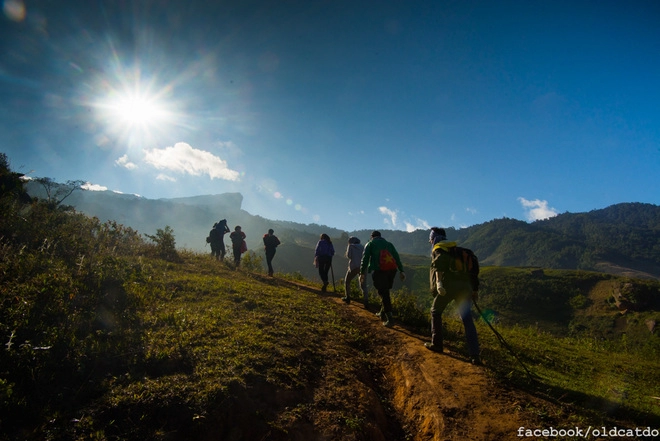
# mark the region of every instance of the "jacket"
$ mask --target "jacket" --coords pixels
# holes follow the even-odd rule
[[[394,258],[396,262],[397,268],[400,272],[404,272],[403,267],[398,252],[392,244],[381,237],[374,237],[365,246],[360,268],[360,274],[365,274],[373,271],[380,270],[380,255],[382,250],[388,250]]]
[[[364,245],[357,243],[350,243],[347,248],[345,256],[349,259],[349,270],[354,270],[360,268],[362,258],[364,249]]]
[[[315,250],[315,257],[323,256],[332,257],[335,253],[334,247],[332,243],[326,240],[320,240],[317,244]]]
[[[455,259],[449,252],[449,249],[457,246],[457,242],[441,241],[434,245],[431,254],[430,283],[432,293],[436,286],[436,281],[438,277],[446,289],[450,291],[452,284],[469,282],[472,291],[479,291],[479,281],[478,276],[465,272],[459,272],[453,271],[452,265]]]

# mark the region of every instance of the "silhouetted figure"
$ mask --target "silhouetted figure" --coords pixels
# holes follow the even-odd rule
[[[268,275],[272,277],[274,272],[272,265],[272,261],[276,253],[276,249],[280,242],[278,238],[274,234],[274,229],[269,229],[267,234],[263,235],[263,240],[267,266],[268,266]]]
[[[442,314],[451,301],[455,301],[460,316],[464,325],[469,353],[473,364],[481,364],[478,337],[471,313],[472,299],[477,300],[479,285],[479,278],[466,272],[459,272],[451,269],[454,259],[449,250],[457,245],[456,242],[447,241],[445,230],[434,226],[430,231],[429,241],[432,247],[432,260],[430,272],[430,288],[434,298],[431,308],[431,342],[424,343],[428,349],[438,352],[443,352],[442,321]]]
[[[242,232],[240,226],[236,226],[234,231],[230,234],[230,238],[232,242],[232,248],[234,259],[234,263],[236,268],[240,267],[241,254],[247,250],[245,243],[246,234]]]
[[[360,283],[365,282],[367,272],[372,272],[372,278],[373,284],[381,298],[382,304],[381,310],[376,315],[380,317],[384,326],[391,326],[393,319],[390,291],[393,285],[397,270],[399,270],[401,281],[405,280],[405,276],[400,258],[398,252],[392,244],[384,239],[379,231],[372,231],[370,241],[366,244],[361,262],[360,271]]]
[[[230,231],[227,225],[227,219],[223,219],[215,224],[209,234],[209,237],[211,249],[211,254],[219,260],[223,260],[225,255],[224,235]]]
[[[332,258],[335,253],[334,247],[328,235],[324,233],[322,233],[315,249],[315,258],[314,260],[319,272],[319,275],[323,283],[322,292],[327,291],[328,279],[328,272],[330,271],[332,263]]]
[[[345,277],[345,295],[342,299],[345,303],[350,304],[350,299],[351,283],[354,278],[358,277],[360,287],[364,300],[365,309],[368,305],[368,293],[366,285],[366,278],[361,282],[359,278],[361,261],[364,249],[364,246],[360,243],[360,239],[356,237],[350,237],[348,240],[348,244],[345,255],[348,259],[348,268]]]

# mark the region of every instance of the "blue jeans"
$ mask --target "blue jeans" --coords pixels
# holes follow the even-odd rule
[[[445,284],[445,288],[448,292],[444,296],[438,295],[434,298],[431,308],[431,343],[435,346],[442,347],[442,314],[448,305],[452,300],[456,302],[457,309],[464,325],[468,349],[471,357],[479,356],[480,351],[476,328],[471,314],[472,298],[472,291],[469,282],[460,281],[450,284]]]

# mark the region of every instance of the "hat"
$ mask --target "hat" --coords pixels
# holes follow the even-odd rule
[[[350,238],[349,236],[348,243],[351,244],[360,244],[360,239],[356,237],[352,236]]]
[[[269,234],[273,234],[274,232],[274,230],[273,229],[269,229],[268,232]]]
[[[381,237],[381,233],[378,231],[374,230],[371,234],[371,237]]]
[[[432,227],[430,232],[429,241],[434,242],[434,240],[446,240],[446,233],[444,229],[436,227]]]

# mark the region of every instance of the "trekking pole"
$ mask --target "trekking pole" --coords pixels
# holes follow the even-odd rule
[[[522,367],[531,379],[538,379],[539,377],[529,371],[528,369],[522,362],[513,349],[506,341],[500,333],[493,327],[489,321],[485,316],[475,300],[473,300],[474,305],[481,317],[487,324],[493,332],[499,341],[501,345],[509,351]]]
[[[336,288],[335,283],[334,272],[333,267],[331,262],[330,267],[332,278],[333,286],[333,290],[336,294]]]

